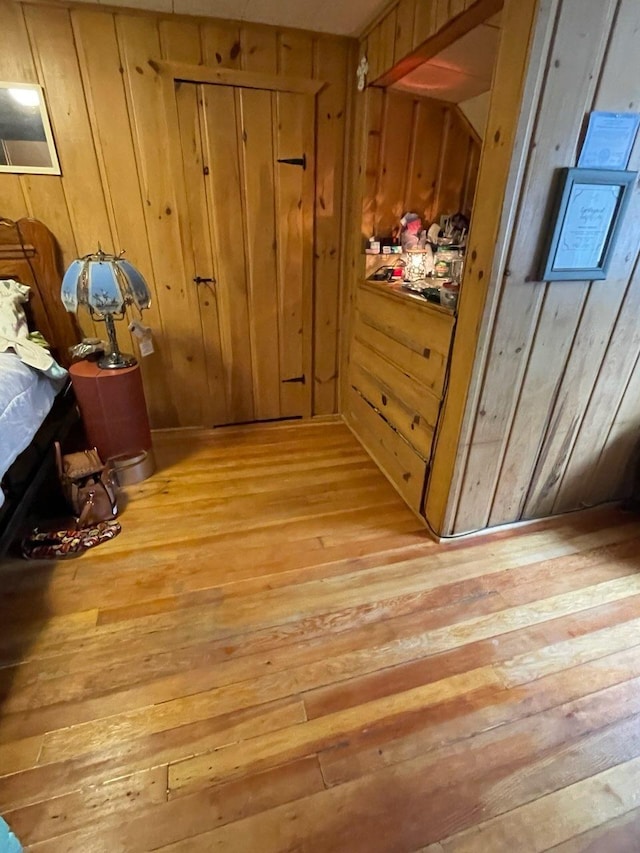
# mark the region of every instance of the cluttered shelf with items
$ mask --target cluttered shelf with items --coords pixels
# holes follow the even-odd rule
[[[403,301],[407,301],[413,304],[417,310],[427,313],[443,314],[451,316],[455,315],[454,309],[443,305],[436,301],[428,300],[419,292],[414,292],[410,289],[406,287],[402,281],[393,281],[370,279],[364,279],[360,284],[361,287],[382,293],[390,297]]]
[[[398,226],[389,237],[371,237],[365,250],[366,258],[366,281],[385,283],[394,293],[411,298],[419,303],[423,301],[456,312],[464,265],[464,255],[469,225],[469,220],[461,211],[451,216],[444,216],[424,229],[421,217],[417,213],[407,212],[401,219]]]

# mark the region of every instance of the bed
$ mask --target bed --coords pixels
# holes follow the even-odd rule
[[[75,402],[68,379],[56,367],[46,371],[29,366],[11,350],[0,353],[0,557],[4,554],[26,518],[29,508],[48,474],[53,471],[53,445],[56,440],[63,440],[78,419]],[[30,287],[30,297],[25,306],[30,331],[38,330],[51,345],[51,352],[58,364],[69,366],[68,348],[81,339],[75,318],[66,312],[60,300],[61,267],[58,248],[53,236],[43,224],[35,220],[23,219],[17,222],[0,218],[0,287],[6,295],[14,285],[11,281]]]

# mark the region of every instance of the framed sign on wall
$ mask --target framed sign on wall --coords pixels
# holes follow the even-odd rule
[[[561,176],[551,230],[544,255],[540,279],[544,281],[598,280],[605,279],[619,229],[630,199],[637,172],[630,171],[566,168]]]

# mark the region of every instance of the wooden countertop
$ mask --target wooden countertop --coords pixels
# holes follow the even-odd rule
[[[425,299],[421,296],[402,288],[401,282],[388,283],[388,282],[364,279],[360,281],[360,286],[370,289],[378,293],[382,293],[390,298],[405,301],[409,301],[416,306],[417,309],[427,313],[451,316],[455,316],[454,310],[445,307],[436,303],[430,302]]]

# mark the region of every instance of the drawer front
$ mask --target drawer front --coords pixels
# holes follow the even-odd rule
[[[421,385],[440,399],[443,392],[447,360],[446,356],[428,347],[423,347],[421,351],[410,347],[394,338],[367,322],[367,318],[357,313],[354,328],[354,336],[359,341],[382,355],[394,364],[405,373],[415,378]]]
[[[363,322],[413,351],[424,356],[426,350],[443,356],[445,363],[448,358],[455,318],[450,314],[428,305],[402,299],[392,294],[379,291],[365,285],[359,285],[357,295],[357,310]]]
[[[434,431],[441,401],[415,379],[378,353],[355,338],[352,343],[349,371],[349,382],[368,402],[378,410],[394,429],[402,435],[424,459],[429,459]]]
[[[349,388],[344,410],[347,421],[363,445],[406,502],[416,514],[420,515],[422,498],[427,468],[426,462],[390,425],[381,415],[376,412],[356,390]]]

